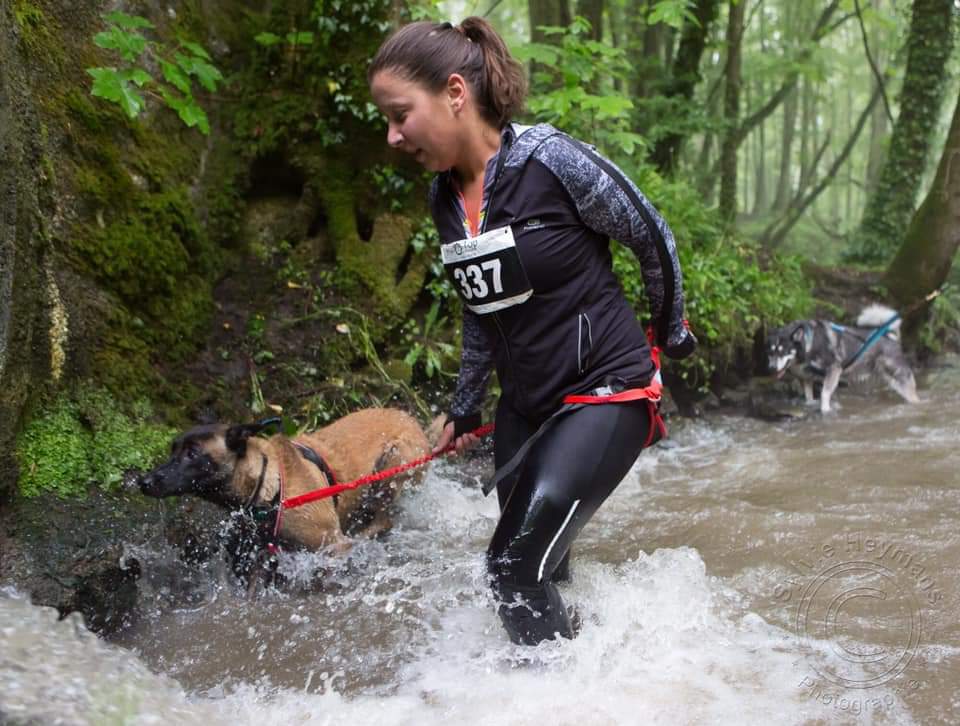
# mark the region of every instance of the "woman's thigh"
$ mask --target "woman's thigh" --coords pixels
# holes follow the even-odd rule
[[[634,403],[589,405],[558,418],[530,449],[506,501],[501,504],[502,513],[488,552],[493,566],[503,576],[517,583],[533,584],[547,578],[584,525],[625,476],[643,447],[651,424],[648,403],[642,401]]]

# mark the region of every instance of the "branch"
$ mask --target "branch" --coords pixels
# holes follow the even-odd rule
[[[773,113],[794,88],[799,77],[799,71],[792,71],[786,76],[782,85],[764,105],[744,119],[736,133],[737,137],[742,140],[757,126],[764,120]],[[828,7],[824,9],[811,35],[810,43],[818,43],[840,23],[828,27],[829,19],[839,6],[841,0],[833,0]],[[812,51],[806,47],[800,54],[800,59],[808,56]]]
[[[882,76],[873,58],[869,48],[868,39],[860,6],[859,0],[854,0],[854,5],[863,41],[864,50],[869,64],[873,72],[880,90],[886,113],[892,126],[895,122],[892,115]]]
[[[861,114],[855,127],[840,153],[836,158],[828,171],[820,182],[798,203],[790,208],[785,216],[769,225],[760,237],[769,248],[775,248],[782,243],[786,235],[803,214],[808,206],[819,196],[834,179],[838,170],[847,159],[860,135],[873,109],[880,97],[880,87],[876,86],[869,102]]]

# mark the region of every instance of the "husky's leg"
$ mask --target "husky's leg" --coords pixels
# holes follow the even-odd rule
[[[890,388],[896,392],[909,403],[919,403],[920,401],[916,391],[916,385],[913,373],[909,368],[902,366],[893,366],[893,371],[888,371],[886,367],[881,370],[883,377]]]
[[[840,377],[842,372],[842,368],[838,366],[831,366],[828,370],[822,385],[820,404],[821,413],[828,413],[830,410],[830,400],[839,383]]]
[[[814,404],[816,401],[814,394],[814,388],[813,381],[809,380],[803,380],[803,385],[805,400],[807,404]]]

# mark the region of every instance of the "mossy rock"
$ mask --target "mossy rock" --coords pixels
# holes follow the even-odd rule
[[[104,389],[82,386],[70,392],[63,392],[50,402],[37,409],[17,438],[16,455],[21,471],[19,486],[21,495],[27,497],[46,496],[75,497],[84,495],[92,482],[107,490],[116,489],[126,470],[150,468],[165,452],[176,431],[171,428],[151,422],[152,410],[147,402],[139,402],[125,409]]]

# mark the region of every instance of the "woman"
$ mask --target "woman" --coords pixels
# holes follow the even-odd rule
[[[456,391],[438,449],[454,441],[458,451],[472,445],[491,367],[495,364],[502,391],[495,418],[495,477],[501,515],[486,556],[500,616],[513,643],[533,644],[559,636],[573,638],[576,630],[553,582],[566,576],[566,558],[574,538],[631,467],[641,449],[660,435],[652,399],[658,398],[659,378],[645,335],[611,270],[610,237],[630,247],[640,260],[657,343],[671,358],[691,354],[697,342],[684,325],[681,276],[672,233],[654,208],[612,163],[547,124],[525,127],[510,122],[521,109],[526,89],[523,71],[490,24],[474,16],[457,26],[420,21],[400,28],[379,49],[367,73],[373,98],[388,120],[387,141],[437,174],[430,191],[430,208],[441,239],[443,262],[464,304],[462,360]]]

